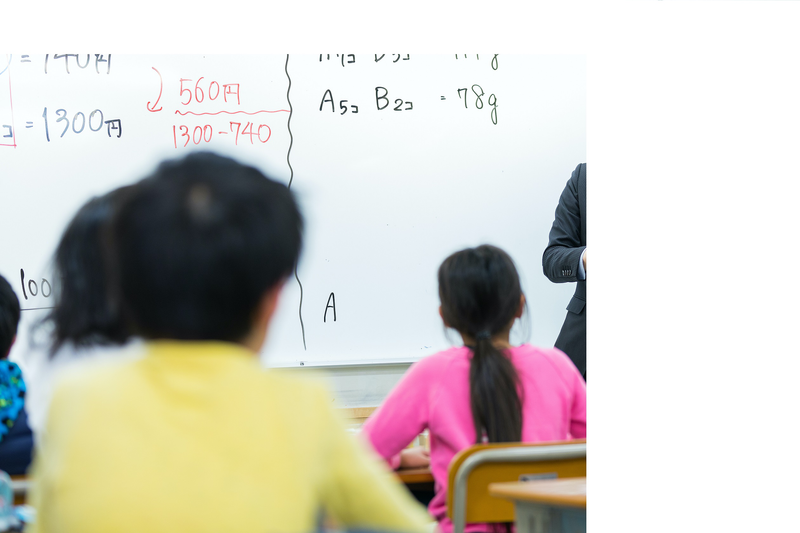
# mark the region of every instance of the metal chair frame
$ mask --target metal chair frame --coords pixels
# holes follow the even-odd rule
[[[453,510],[452,515],[453,533],[463,533],[466,523],[467,482],[470,475],[475,468],[486,463],[511,463],[577,459],[586,457],[586,442],[571,444],[561,444],[549,446],[514,447],[495,449],[481,450],[476,452],[465,459],[456,474],[453,489]]]

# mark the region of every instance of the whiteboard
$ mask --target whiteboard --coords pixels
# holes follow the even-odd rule
[[[386,54],[242,55],[244,56],[74,54],[0,55],[0,272],[13,284],[24,309],[20,337],[26,337],[30,325],[52,306],[52,254],[65,224],[87,199],[146,176],[160,160],[182,156],[194,150],[212,150],[256,166],[293,189],[306,219],[305,245],[295,277],[287,282],[263,352],[263,361],[272,366],[314,366],[410,362],[460,342],[455,334],[446,335],[438,315],[437,267],[449,253],[488,242],[506,249],[518,265],[528,300],[530,329],[514,327],[511,340],[552,346],[563,321],[574,284],[553,285],[542,273],[541,261],[558,198],[576,164],[586,161],[586,57],[477,54],[422,55]]]

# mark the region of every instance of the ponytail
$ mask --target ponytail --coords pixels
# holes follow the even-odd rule
[[[512,260],[503,250],[492,246],[485,245],[453,254],[444,261],[439,270],[439,291],[445,323],[476,340],[474,346],[469,346],[473,353],[470,365],[470,400],[477,443],[483,442],[485,436],[488,442],[519,442],[522,434],[522,407],[518,389],[519,381],[516,370],[507,355],[492,344],[491,337],[505,328],[512,322],[519,308],[522,293],[518,275]]]
[[[476,443],[482,443],[484,434],[489,442],[517,442],[521,440],[522,426],[521,404],[518,392],[518,377],[514,366],[505,354],[493,345],[490,338],[476,338],[470,369],[470,398],[476,434]]]

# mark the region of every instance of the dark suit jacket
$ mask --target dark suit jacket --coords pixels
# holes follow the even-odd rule
[[[568,312],[555,346],[565,352],[575,364],[582,374],[586,375],[586,282],[577,280],[578,268],[581,255],[586,246],[586,163],[582,163],[576,168],[561,195],[555,214],[555,218],[549,236],[549,243],[543,254],[542,264],[544,273],[554,283],[577,282],[575,293],[567,307]]]

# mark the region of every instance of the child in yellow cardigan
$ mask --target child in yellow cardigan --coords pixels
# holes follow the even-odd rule
[[[107,261],[114,271],[111,295],[136,333],[148,340],[144,358],[134,361],[111,362],[65,376],[54,394],[42,448],[35,462],[32,502],[39,512],[34,530],[84,533],[133,532],[315,532],[324,513],[349,529],[395,532],[421,532],[429,529],[430,518],[371,453],[346,433],[330,407],[330,398],[318,384],[260,368],[257,360],[285,278],[293,271],[301,247],[302,219],[289,190],[254,169],[212,154],[202,153],[160,165],[153,175],[136,185],[120,206],[111,228]]]

